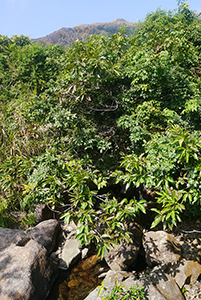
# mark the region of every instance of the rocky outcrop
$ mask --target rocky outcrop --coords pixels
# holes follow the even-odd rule
[[[2,251],[6,249],[8,247],[12,245],[21,246],[23,246],[23,244],[26,244],[30,239],[29,235],[25,232],[21,230],[5,228],[1,228],[0,226],[0,251]]]

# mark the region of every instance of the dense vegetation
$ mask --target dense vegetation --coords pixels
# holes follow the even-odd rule
[[[155,193],[154,221],[151,227],[162,224],[171,228],[186,218],[200,219],[201,181],[201,129],[200,124],[201,106],[201,24],[187,4],[179,2],[178,11],[164,11],[159,9],[146,17],[145,21],[139,23],[133,35],[128,37],[124,28],[109,37],[92,35],[86,42],[78,41],[69,48],[64,48],[59,45],[45,45],[32,44],[26,36],[15,36],[10,39],[4,36],[0,36],[0,201],[0,226],[8,226],[16,211],[23,212],[23,222],[32,220],[35,205],[45,202],[52,209],[62,209],[67,222],[72,219],[80,224],[78,236],[83,244],[91,240],[98,245],[100,254],[109,248],[109,243],[129,238],[129,234],[123,231],[122,224],[125,220],[133,220],[139,212],[146,213],[147,206],[146,199],[142,199],[143,192],[151,191]],[[116,198],[107,194],[107,186],[113,181],[125,184],[126,190],[130,187],[137,192],[135,198]]]

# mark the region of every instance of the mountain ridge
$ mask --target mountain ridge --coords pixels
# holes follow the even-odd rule
[[[72,27],[66,28],[68,27],[63,27],[60,29],[43,37],[37,38],[32,40],[33,43],[39,42],[46,44],[56,44],[56,43],[60,44],[64,46],[70,46],[78,40],[86,41],[86,40],[89,36],[93,34],[97,35],[99,34],[107,36],[119,32],[119,28],[123,26],[124,24],[127,28],[127,32],[128,34],[133,30],[135,29],[135,24],[127,21],[121,17],[110,22],[98,22],[90,24],[82,24]]]

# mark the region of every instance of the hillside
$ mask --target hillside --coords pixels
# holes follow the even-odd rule
[[[106,23],[94,23],[89,25],[87,24],[83,24],[76,26],[72,28],[66,28],[64,27],[44,37],[38,38],[31,41],[34,42],[42,41],[46,44],[60,44],[65,46],[69,46],[73,43],[78,39],[83,40],[81,41],[86,41],[87,37],[88,37],[93,34],[98,35],[103,35],[108,36],[110,35],[118,32],[120,27],[121,27],[126,24],[128,34],[135,28],[134,24],[123,19],[117,19],[113,21]]]

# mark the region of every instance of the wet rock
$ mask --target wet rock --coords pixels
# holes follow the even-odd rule
[[[104,255],[104,257],[107,263],[112,270],[127,270],[130,265],[134,263],[139,253],[141,244],[142,232],[142,227],[139,225],[135,223],[129,223],[129,225],[125,225],[125,229],[133,235],[131,235],[132,241],[132,243],[122,242],[118,245],[114,245],[114,247],[110,249],[109,253]]]
[[[176,240],[174,236],[163,231],[148,231],[144,236],[143,241],[143,245],[145,252],[145,256],[148,266],[152,267],[160,264],[169,263],[177,263],[181,257],[182,253],[181,251],[181,247],[180,243]]]
[[[175,265],[169,273],[175,280],[180,288],[182,288],[185,283],[192,284],[194,284],[200,275],[201,273],[201,265],[196,261],[187,261],[183,259],[179,264]]]
[[[79,240],[75,239],[70,239],[65,242],[65,243],[62,251],[60,267],[65,269],[69,268],[69,266],[77,261],[81,256],[81,247],[79,243]]]
[[[47,294],[50,288],[52,281],[54,277],[54,271],[52,266],[46,257],[47,253],[46,249],[35,241],[30,239],[25,245],[17,246],[12,244],[5,249],[1,251],[0,262],[0,300],[42,300]]]
[[[29,236],[40,244],[45,247],[47,251],[47,255],[48,255],[54,250],[56,243],[57,234],[60,228],[60,226],[57,220],[53,219],[49,219],[51,220],[47,220],[40,223],[36,226],[29,232]]]

